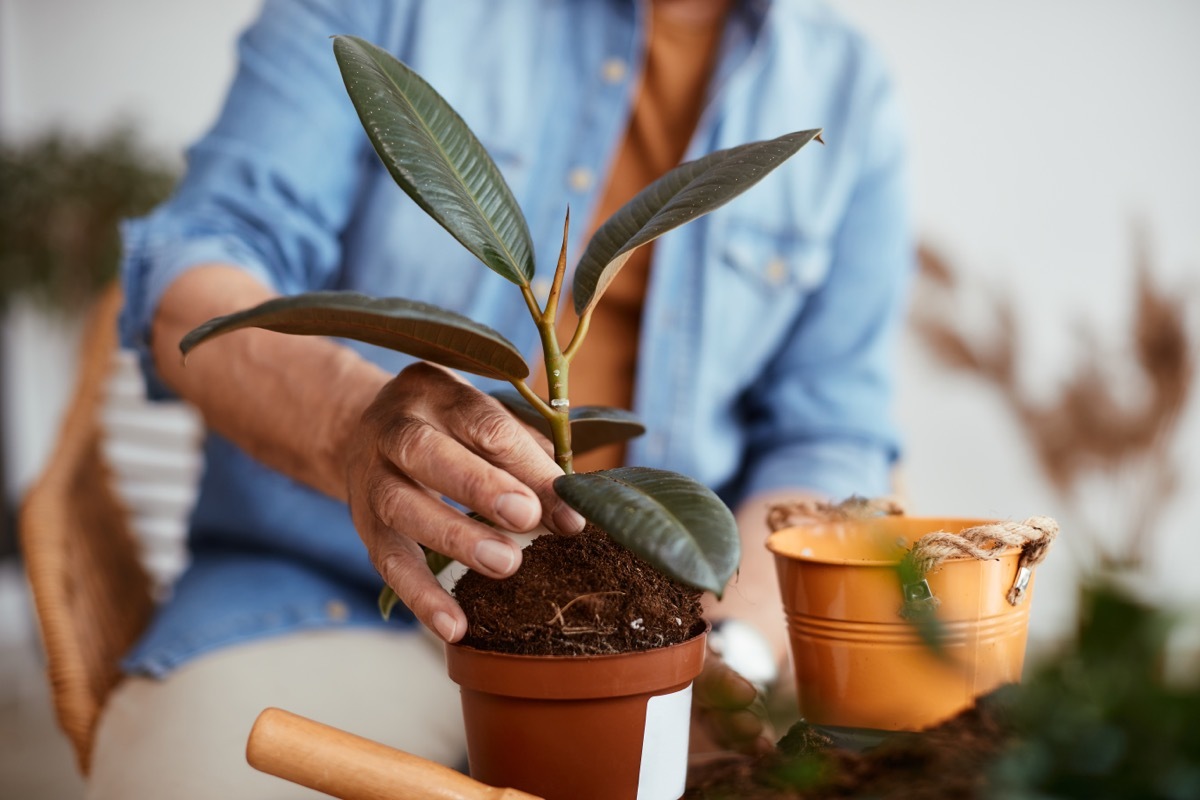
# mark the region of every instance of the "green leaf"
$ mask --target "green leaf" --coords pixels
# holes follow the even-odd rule
[[[388,52],[355,36],[334,36],[334,50],[344,83],[368,136],[380,158],[400,187],[423,209],[487,266],[513,283],[526,287],[534,274],[534,257],[527,223],[511,191],[493,160],[460,116],[427,82]]]
[[[385,584],[381,590],[377,600],[378,607],[383,620],[388,621],[393,610],[400,601],[398,596],[390,586]]]
[[[641,467],[623,467],[599,472],[564,475],[555,480],[554,489],[567,503],[604,530],[614,539],[664,573],[682,582],[713,593],[719,597],[738,565],[740,554],[740,538],[733,514],[713,492],[690,478],[676,473]]]
[[[284,333],[349,338],[401,352],[455,369],[502,380],[524,379],[530,371],[518,349],[499,333],[462,315],[430,305],[400,298],[374,298],[352,292],[316,292],[293,296],[276,298],[252,308],[210,320],[187,334],[179,345],[184,355],[203,342],[238,329],[256,327]]]
[[[396,605],[401,602],[399,597],[389,585],[385,584],[380,591],[377,601],[379,612],[384,620],[388,621]],[[422,549],[426,563],[433,575],[437,575],[453,562],[452,558],[422,545]]]
[[[453,558],[422,545],[422,548],[427,566],[433,575],[438,575],[455,560]]]
[[[787,134],[772,140],[750,143],[712,153],[697,160],[680,165],[649,185],[609,218],[594,234],[581,258],[574,277],[573,299],[576,312],[581,315],[596,304],[609,284],[635,250],[668,232],[712,211],[745,192],[819,134],[820,128]]]
[[[584,406],[570,411],[569,415],[572,441],[572,453],[578,455],[608,445],[623,442],[641,435],[645,432],[645,426],[629,411],[616,408],[597,406]],[[540,431],[548,438],[552,438],[550,422],[520,394],[516,391],[505,389],[490,393],[524,422]]]

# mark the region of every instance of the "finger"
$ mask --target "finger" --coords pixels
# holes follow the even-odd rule
[[[742,743],[756,739],[764,733],[765,728],[763,720],[747,709],[737,711],[709,711],[704,716],[709,720],[718,734],[717,739],[727,744]]]
[[[488,462],[425,420],[410,416],[392,419],[384,425],[377,444],[380,455],[400,472],[418,483],[479,513],[502,527],[515,532],[526,532],[535,528],[542,516],[541,503],[537,495],[514,475]]]
[[[535,442],[552,461],[554,457],[554,447],[553,442],[538,429],[515,416],[512,418],[532,437]],[[512,411],[505,407],[505,411],[511,415]]]
[[[698,714],[697,722],[708,741],[720,748],[750,754],[766,752],[773,748],[767,727],[761,719],[748,711],[727,712],[709,710]]]
[[[464,613],[452,596],[443,589],[425,564],[424,556],[419,546],[412,540],[392,535],[386,544],[372,554],[372,560],[383,579],[421,622],[446,642],[455,642],[462,638],[467,629],[467,621]],[[375,540],[384,540],[383,531],[376,529]]]
[[[372,529],[385,531],[383,538],[406,537],[451,557],[490,578],[504,578],[516,571],[521,561],[521,550],[517,545],[488,526],[475,521],[431,495],[407,476],[381,469],[368,482],[365,500],[371,519],[367,523]]]
[[[449,427],[463,440],[464,444],[486,461],[508,472],[533,491],[542,503],[542,521],[552,530],[562,533],[577,533],[583,529],[585,522],[583,517],[561,499],[553,489],[553,481],[563,474],[563,470],[533,435],[496,400],[468,386],[459,385],[454,393],[456,400],[450,408],[445,409]]]
[[[746,709],[753,704],[758,696],[758,690],[752,683],[730,667],[717,657],[710,653],[705,666],[695,683],[694,694],[696,704],[706,708],[728,710]]]
[[[583,529],[583,517],[559,498],[553,489],[553,480],[563,473],[540,439],[534,435],[495,399],[481,392],[453,373],[437,366],[420,363],[405,369],[385,391],[396,396],[398,406],[420,411],[420,416],[447,435],[459,441],[481,458],[513,476],[522,484],[532,490],[541,503],[542,520],[551,531],[573,533]]]

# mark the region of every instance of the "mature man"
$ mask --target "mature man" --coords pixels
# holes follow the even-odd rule
[[[876,56],[838,17],[811,0],[488,0],[271,1],[241,41],[239,70],[217,125],[190,151],[187,176],[170,202],[126,229],[124,338],[141,349],[152,391],[182,395],[202,410],[209,426],[207,466],[191,528],[192,564],[133,653],[98,734],[92,796],[256,796],[262,789],[239,755],[256,711],[272,703],[448,763],[462,759],[457,704],[432,636],[382,627],[373,606],[381,574],[419,621],[447,642],[462,638],[467,620],[423,564],[422,543],[498,579],[516,571],[522,554],[505,536],[464,516],[442,497],[479,511],[509,531],[577,532],[584,523],[550,488],[558,470],[542,443],[476,386],[449,371],[366,346],[253,331],[222,337],[180,364],[177,341],[198,323],[281,294],[333,287],[417,299],[464,311],[534,354],[538,337],[508,284],[482,267],[398,190],[372,153],[338,75],[327,36],[352,33],[384,47],[420,72],[465,118],[494,156],[530,220],[542,287],[556,263],[564,206],[593,228],[645,184],[679,162],[710,151],[799,129],[824,127],[826,147],[807,149],[739,200],[645,248],[608,291],[571,375],[574,402],[633,407],[649,428],[646,437],[578,464],[584,470],[627,461],[689,473],[717,490],[737,511],[747,554],[740,577],[711,615],[746,619],[784,651],[775,580],[763,548],[765,505],[777,496],[883,493],[897,445],[888,419],[891,348],[910,263],[903,146],[894,93]]]

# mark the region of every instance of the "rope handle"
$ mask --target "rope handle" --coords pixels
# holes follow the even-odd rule
[[[889,497],[870,499],[857,496],[853,496],[839,503],[834,503],[808,498],[790,502],[774,504],[768,509],[767,524],[772,533],[786,528],[806,524],[865,519],[883,516],[896,516],[905,514],[903,506],[897,499]]]
[[[987,524],[966,529],[956,534],[942,531],[929,533],[919,539],[909,551],[904,560],[916,580],[924,581],[925,576],[948,559],[967,557],[983,560],[995,559],[1000,551],[1013,547],[1021,547],[1016,577],[1006,596],[1009,603],[1015,606],[1023,600],[1034,568],[1044,561],[1050,547],[1059,533],[1059,524],[1050,517],[1034,516],[1022,522],[1004,522]]]

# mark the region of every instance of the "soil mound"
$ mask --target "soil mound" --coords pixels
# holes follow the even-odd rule
[[[665,576],[592,525],[576,536],[542,535],[524,550],[522,567],[511,577],[497,581],[469,571],[460,579],[453,592],[465,612],[470,625],[463,643],[484,650],[531,655],[599,655],[657,648],[685,641],[702,628],[700,592]]]

